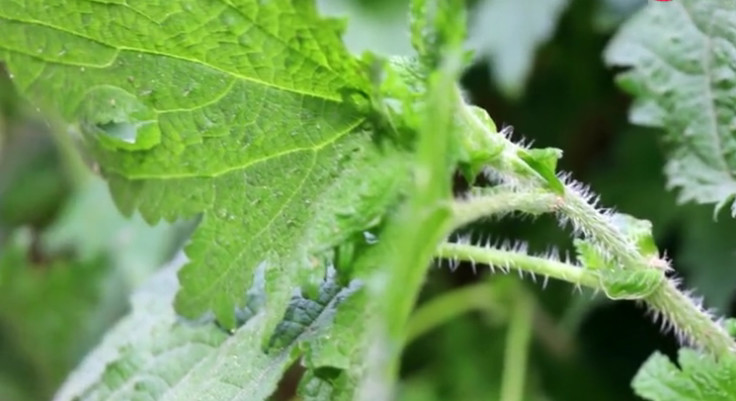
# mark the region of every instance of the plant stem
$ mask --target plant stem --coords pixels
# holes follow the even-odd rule
[[[559,213],[571,221],[575,227],[587,237],[593,239],[602,245],[605,251],[619,259],[626,266],[644,266],[648,263],[639,253],[633,243],[625,238],[621,231],[612,224],[607,216],[598,211],[579,190],[568,186],[559,207]]]
[[[554,211],[560,197],[556,195],[539,191],[514,191],[510,188],[503,188],[500,190],[495,190],[487,191],[479,196],[475,196],[463,201],[458,201],[454,204],[453,209],[454,218],[453,225],[459,227],[482,218],[495,215],[501,215],[516,212],[522,212],[535,215]]]
[[[503,269],[513,269],[537,275],[550,277],[569,282],[575,285],[593,288],[600,288],[598,275],[593,271],[570,264],[541,257],[531,256],[521,252],[453,243],[444,243],[439,245],[435,254],[437,257],[475,263],[481,263]]]
[[[496,314],[502,314],[505,308],[500,305],[491,292],[490,282],[482,282],[454,290],[430,300],[415,311],[409,321],[408,330],[405,343],[408,344],[435,328],[470,311],[477,310],[486,310]]]
[[[602,250],[620,262],[624,269],[645,269],[656,268],[652,264],[622,232],[613,225],[609,217],[591,204],[589,195],[576,184],[566,183],[557,210],[563,221],[571,221],[573,225]],[[643,300],[658,314],[662,316],[688,342],[702,347],[709,352],[717,355],[726,352],[736,352],[736,344],[723,327],[712,319],[696,301],[680,291],[671,279]],[[496,174],[504,178],[517,188],[552,192],[540,177],[518,168],[519,162],[518,151],[521,147],[493,130],[472,113],[469,105],[464,105],[459,112],[470,131],[466,133],[474,139],[466,143],[483,143],[482,137],[486,138],[486,146],[494,150],[496,157],[487,159],[488,166],[493,167]],[[552,273],[566,271],[561,267],[539,262],[536,268],[548,271],[547,275],[563,279],[583,280],[570,276],[556,276]],[[535,271],[526,259],[515,257],[512,265],[531,271]],[[479,153],[483,150],[468,149],[470,153]],[[666,267],[665,261],[657,260],[657,264]],[[499,257],[505,256],[500,254],[494,255],[490,256]]]
[[[671,324],[679,337],[693,344],[701,346],[715,355],[722,355],[736,352],[736,345],[731,337],[724,327],[713,322],[711,315],[694,303],[692,299],[678,289],[672,280],[669,280],[646,298],[645,302],[658,313],[662,315],[663,319]]]
[[[523,401],[529,346],[531,339],[534,309],[532,300],[519,285],[515,292],[513,308],[511,314],[506,339],[500,401]]]
[[[455,145],[458,133],[454,131],[453,118],[458,101],[454,96],[461,65],[459,49],[444,56],[441,68],[430,75],[424,110],[429,117],[425,119],[419,129],[413,166],[413,182],[404,205],[392,218],[381,235],[375,258],[367,257],[354,268],[369,278],[369,288],[378,307],[377,315],[381,320],[377,334],[369,341],[377,356],[367,369],[369,378],[358,392],[360,400],[381,399],[391,393],[390,387],[398,380],[402,347],[405,341],[409,319],[423,284],[436,247],[452,231],[452,177],[456,163]],[[375,396],[376,391],[383,394],[379,397]]]

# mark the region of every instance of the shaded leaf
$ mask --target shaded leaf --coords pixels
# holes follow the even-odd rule
[[[599,277],[599,283],[608,298],[615,300],[621,300],[625,299],[630,300],[643,299],[651,294],[667,281],[662,271],[655,269],[633,270],[611,269],[607,269],[600,272]]]
[[[652,232],[652,225],[650,221],[636,218],[627,214],[619,213],[615,213],[611,219],[612,224],[627,238],[633,242],[636,246],[638,251],[644,256],[649,257],[658,257],[658,250]]]
[[[553,191],[559,194],[564,194],[564,185],[556,174],[557,163],[562,154],[561,150],[554,148],[543,148],[541,149],[520,149],[518,153],[519,158],[526,164],[525,169],[530,169],[541,177]]]
[[[731,355],[720,355],[717,362],[714,357],[700,354],[693,350],[684,348],[679,351],[679,367],[672,363],[668,357],[658,352],[654,353],[643,365],[632,382],[636,394],[648,400],[655,401],[727,401],[736,399],[736,359]]]
[[[736,193],[736,142],[732,133],[736,119],[734,112],[733,87],[736,80],[736,64],[734,56],[736,36],[732,28],[736,19],[736,5],[731,2],[707,2],[686,0],[666,3],[651,2],[624,24],[607,48],[605,55],[606,63],[632,69],[619,75],[618,81],[622,88],[637,98],[629,116],[633,123],[666,129],[665,138],[671,149],[665,169],[669,187],[679,189],[679,200],[683,202],[716,203],[718,208],[730,203]],[[731,206],[732,214],[736,214],[736,206]]]
[[[111,330],[101,345],[90,355],[57,396],[57,400],[118,400],[145,399],[170,400],[265,400],[272,394],[285,371],[309,345],[309,341],[323,334],[323,328],[330,325],[339,304],[355,290],[337,287],[331,277],[326,280],[316,300],[295,296],[290,303],[283,321],[279,323],[270,346],[265,347],[261,340],[269,328],[269,317],[263,310],[257,311],[239,328],[231,332],[225,331],[210,321],[197,323],[182,321],[177,317],[171,305],[177,286],[175,274],[181,260],[160,272],[133,296],[133,312]],[[256,280],[252,293],[263,294],[266,284],[265,279]]]

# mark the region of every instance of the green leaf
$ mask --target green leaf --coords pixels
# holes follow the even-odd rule
[[[600,286],[610,300],[630,300],[643,299],[651,294],[667,281],[663,271],[656,269],[627,270],[621,269],[607,269],[600,272],[599,277]]]
[[[488,162],[498,156],[503,150],[503,146],[500,146],[489,138],[487,132],[497,133],[497,129],[495,123],[483,108],[467,105],[464,109],[468,116],[467,118],[461,118],[460,122],[465,124],[457,129],[464,133],[460,139],[460,152],[461,170],[468,182],[473,183]],[[472,126],[471,122],[475,122],[478,126]]]
[[[652,224],[647,220],[639,219],[629,215],[621,213],[615,213],[610,218],[611,223],[621,232],[626,239],[636,245],[637,249],[643,256],[648,257],[655,258],[659,256],[659,252],[652,233]],[[620,263],[605,254],[593,241],[577,238],[574,243],[578,257],[586,268],[595,269],[613,269],[621,267],[632,268],[649,268],[646,266],[620,266]]]
[[[323,326],[319,332],[314,335],[305,351],[303,362],[304,366],[308,369],[300,383],[298,392],[307,400],[352,400],[360,377],[361,368],[364,364],[365,333],[368,328],[366,324],[367,301],[365,291],[359,289],[355,285],[346,292],[347,297],[342,299],[330,325]]]
[[[180,271],[181,290],[176,299],[177,311],[188,317],[198,317],[211,310],[225,327],[235,327],[235,308],[242,305],[242,293],[250,286],[255,268],[263,263],[276,271],[267,275],[272,291],[288,298],[289,290],[310,275],[309,255],[335,245],[353,233],[376,223],[406,178],[404,157],[390,144],[362,128],[366,115],[355,103],[368,86],[358,62],[344,49],[340,39],[342,23],[318,18],[312,2],[287,0],[270,1],[242,0],[235,2],[154,1],[133,5],[80,1],[36,1],[20,6],[10,2],[0,10],[0,58],[4,58],[19,87],[39,103],[55,106],[66,120],[78,121],[109,182],[117,204],[128,214],[138,209],[149,222],[204,214],[186,252],[191,262]]]
[[[175,317],[172,310],[171,302],[176,291],[177,285],[175,272],[186,260],[181,255],[167,267],[156,273],[131,295],[131,312],[112,327],[108,331],[99,345],[87,355],[77,368],[69,375],[54,397],[55,401],[76,400],[86,390],[94,385],[98,385],[109,364],[124,356],[126,351],[130,353],[136,349],[131,344],[145,346],[156,340],[150,336],[155,333],[159,341],[165,341],[167,333],[161,329],[173,324]]]
[[[652,225],[650,221],[636,218],[627,214],[619,213],[615,213],[611,218],[612,224],[627,238],[637,245],[637,249],[643,256],[650,257],[658,257],[658,250],[652,232]]]
[[[682,348],[679,352],[679,367],[674,364],[664,355],[658,352],[654,353],[643,365],[633,380],[632,385],[637,395],[651,401],[728,401],[736,399],[736,359],[731,355],[719,355],[717,362],[713,356],[703,355],[691,349]]]
[[[623,25],[606,50],[605,55],[606,62],[611,65],[631,67],[629,71],[619,75],[618,80],[622,88],[636,97],[630,116],[632,123],[664,128],[666,132],[665,140],[671,148],[665,169],[669,187],[679,189],[679,200],[683,202],[715,203],[719,208],[731,202],[736,193],[736,141],[733,135],[734,105],[732,93],[736,76],[732,50],[736,42],[732,29],[736,16],[736,4],[728,2],[685,0],[665,3],[650,3]],[[736,216],[736,206],[731,205],[731,214]]]
[[[556,175],[557,162],[562,155],[562,151],[555,148],[545,148],[541,149],[520,149],[517,153],[519,157],[525,164],[520,166],[524,171],[530,169],[542,178],[552,190],[558,194],[564,194],[564,186],[560,179]]]
[[[651,294],[667,281],[664,270],[650,266],[622,266],[620,262],[603,253],[599,247],[594,242],[577,238],[574,242],[578,259],[585,268],[598,271],[599,284],[608,298],[615,300],[625,299],[629,300],[642,299]],[[635,218],[626,214],[616,213],[609,218],[613,225],[629,240],[636,244],[638,250],[644,257],[658,257],[658,251],[652,233],[652,226],[649,221]]]
[[[301,400],[308,401],[348,401],[352,400],[353,384],[346,385],[346,373],[328,369],[325,369],[321,372],[307,371],[300,382],[297,392]]]
[[[610,262],[595,244],[590,241],[579,238],[573,240],[577,258],[586,269],[597,270],[602,270],[609,267]]]
[[[210,399],[265,400],[272,394],[286,369],[310,346],[310,342],[324,335],[324,329],[330,326],[339,305],[353,294],[357,287],[339,288],[331,275],[324,283],[316,300],[312,300],[297,296],[293,298],[268,347],[264,349],[261,339],[269,330],[269,317],[255,304],[250,305],[255,312],[242,326],[229,333],[211,322],[187,322],[179,320],[171,305],[177,286],[175,273],[179,263],[175,263],[157,274],[133,296],[133,311],[109,332],[102,344],[88,356],[78,371],[73,374],[57,396],[56,400],[119,400],[142,399],[173,400]],[[266,283],[262,277],[256,281],[250,293],[252,300],[264,296]]]
[[[520,97],[528,76],[532,69],[536,49],[553,35],[558,19],[569,3],[569,0],[549,0],[540,2],[533,0],[483,0],[473,12],[472,27],[469,40],[472,48],[476,50],[479,56],[489,59],[494,80],[506,95],[512,97]]]

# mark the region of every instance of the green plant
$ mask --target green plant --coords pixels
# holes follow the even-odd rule
[[[117,207],[128,216],[138,212],[150,223],[201,218],[185,250],[187,261],[164,269],[133,296],[133,311],[114,327],[58,392],[59,399],[266,399],[273,394],[287,369],[299,360],[304,369],[297,392],[304,399],[390,399],[399,373],[399,356],[408,339],[422,334],[421,311],[412,312],[433,258],[553,278],[600,291],[611,299],[643,302],[680,340],[721,361],[694,362],[693,351],[682,351],[684,369],[704,363],[701,381],[718,380],[719,365],[732,366],[735,343],[726,328],[681,288],[655,244],[649,222],[602,209],[591,191],[556,169],[562,151],[552,148],[529,148],[511,140],[511,129],[498,129],[485,111],[466,102],[457,82],[470,57],[462,48],[465,37],[465,4],[460,1],[412,1],[410,30],[416,56],[387,58],[372,53],[356,59],[342,46],[340,21],[320,18],[311,1],[168,2],[112,3],[69,1],[26,1],[23,6],[6,0],[0,10],[0,53],[17,88],[43,108],[56,110],[61,120],[75,123],[89,153],[107,181]],[[688,88],[648,70],[656,61],[643,54],[624,53],[634,39],[667,36],[638,33],[664,22],[664,8],[649,7],[627,24],[606,55],[612,63],[636,66],[621,79],[626,88],[641,95],[635,120],[666,126],[680,143],[668,165],[671,186],[682,188],[682,199],[724,204],[734,197],[728,183],[733,163],[725,158],[714,167],[699,148],[713,149],[714,141],[698,132],[695,150],[676,132],[688,130],[679,107],[694,115],[689,103],[669,103],[689,95]],[[529,254],[519,247],[484,245],[476,238],[446,240],[476,220],[513,214],[555,215],[563,227],[571,226],[577,255],[575,263]],[[525,386],[524,374],[533,302],[524,291],[512,286],[507,365],[500,391],[503,401],[522,400]],[[654,400],[672,399],[673,386],[657,369],[674,369],[655,354],[633,382],[639,393]],[[713,16],[716,8],[733,15],[731,7],[683,0],[682,7]],[[734,388],[719,392],[699,389],[691,399],[723,399],[736,396]],[[458,171],[472,187],[458,196],[453,193],[453,176]],[[720,123],[705,132],[733,140]],[[729,119],[726,107],[713,112],[720,119]],[[727,102],[726,95],[717,93],[713,103]]]

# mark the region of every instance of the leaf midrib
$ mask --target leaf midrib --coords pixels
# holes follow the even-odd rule
[[[705,85],[707,101],[707,114],[711,129],[707,130],[715,143],[717,158],[720,168],[732,179],[736,178],[731,170],[723,152],[722,139],[719,132],[719,124],[716,112],[715,102],[716,98],[713,92],[712,69],[711,61],[712,55],[712,29],[714,22],[715,13],[711,12],[708,19],[708,32],[701,29],[696,22],[690,12],[685,5],[679,2],[674,2],[681,10],[696,31],[703,35],[706,44],[706,48],[703,53],[703,58],[698,58],[707,84]],[[703,157],[704,161],[708,160],[708,157]]]

